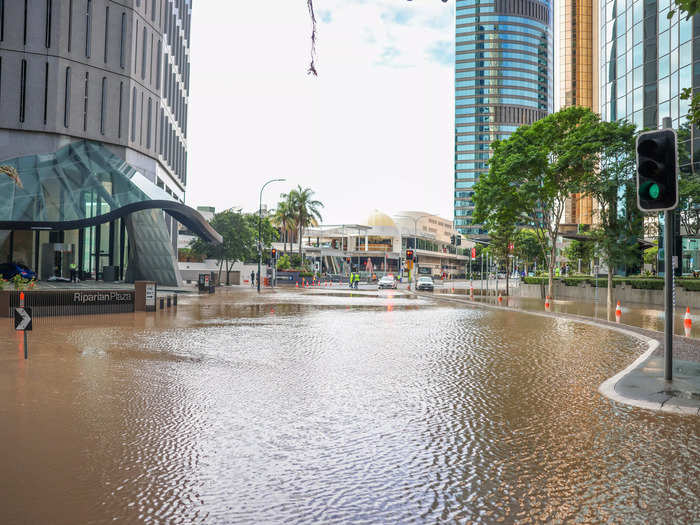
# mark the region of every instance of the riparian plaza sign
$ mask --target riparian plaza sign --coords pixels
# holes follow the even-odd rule
[[[107,291],[87,291],[85,292],[73,292],[73,303],[92,305],[105,305],[127,303],[134,301],[133,292]]]

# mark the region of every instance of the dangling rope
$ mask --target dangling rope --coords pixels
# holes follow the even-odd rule
[[[21,189],[24,189],[21,180],[17,171],[14,167],[8,165],[0,166],[0,173],[6,174],[11,179],[12,179],[16,186],[17,186]]]
[[[309,68],[306,74],[312,74],[317,77],[317,73],[314,62],[316,55],[315,45],[316,41],[316,22],[312,0],[307,0],[308,7],[312,23],[311,46],[311,60]]]

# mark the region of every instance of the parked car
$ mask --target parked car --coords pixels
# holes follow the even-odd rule
[[[434,291],[434,284],[432,278],[424,276],[419,278],[416,284],[416,290],[421,290]]]
[[[397,282],[393,275],[384,275],[378,282],[378,289],[388,288],[393,289],[397,289]]]
[[[4,263],[0,264],[0,274],[4,280],[9,280],[13,278],[18,275],[25,279],[36,279],[37,276],[35,272],[26,266],[20,263],[13,262],[11,263]]]

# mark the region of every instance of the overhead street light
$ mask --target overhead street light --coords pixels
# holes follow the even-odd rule
[[[261,287],[260,283],[261,279],[261,266],[262,256],[261,233],[262,211],[262,193],[265,187],[269,184],[273,182],[277,182],[286,181],[283,177],[278,179],[273,179],[269,180],[263,184],[260,191],[259,204],[259,221],[258,228],[258,261],[257,284],[257,292],[260,293]]]

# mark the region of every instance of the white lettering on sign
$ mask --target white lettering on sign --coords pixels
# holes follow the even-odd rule
[[[156,300],[156,288],[155,284],[146,284],[145,289],[145,302],[146,306],[155,306]]]
[[[119,302],[128,302],[132,300],[131,294],[127,293],[122,293],[115,291],[109,292],[93,292],[89,293],[85,292],[75,292],[73,295],[73,301],[79,303],[102,302],[108,301]]]

